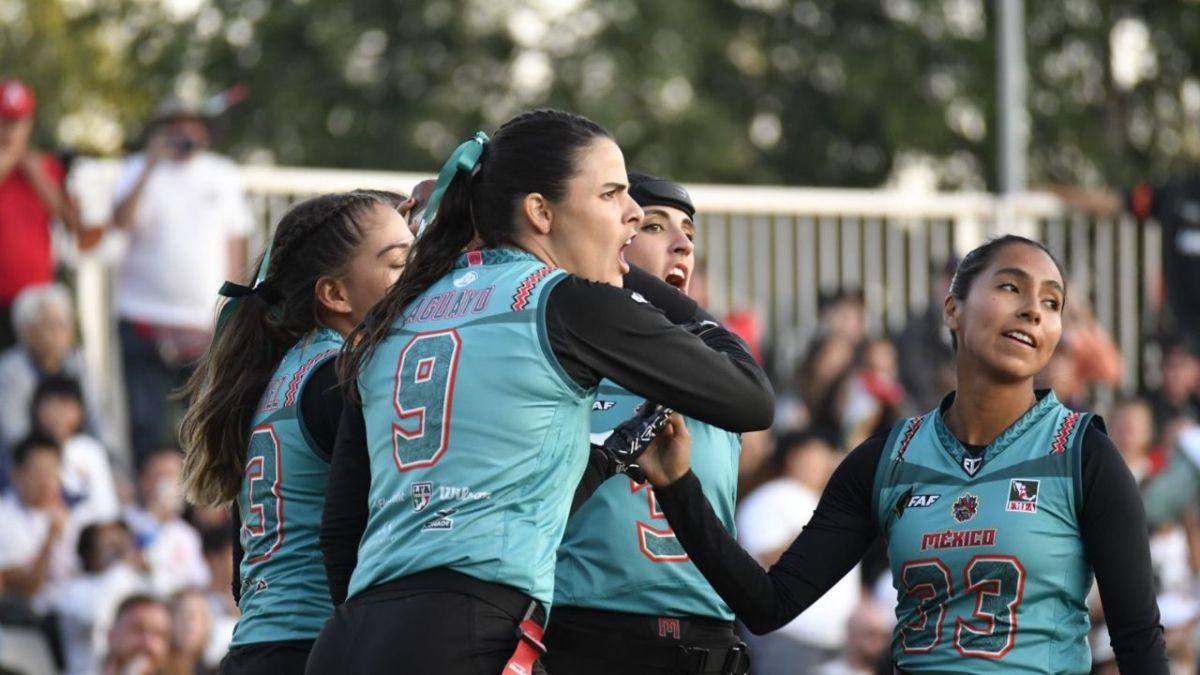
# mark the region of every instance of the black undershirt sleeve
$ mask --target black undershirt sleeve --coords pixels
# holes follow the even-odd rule
[[[822,596],[857,564],[878,533],[871,512],[874,473],[886,441],[886,434],[869,438],[846,457],[832,476],[809,523],[769,571],[763,569],[724,528],[702,491],[700,481],[690,472],[669,486],[655,489],[656,498],[666,514],[673,530],[694,563],[744,624],[755,634],[770,632],[788,623]]]
[[[231,519],[230,526],[233,531],[232,550],[233,566],[232,570],[231,591],[236,604],[240,605],[241,593],[241,587],[240,566],[244,556],[244,551],[241,544],[241,533],[242,523],[238,504],[235,499],[230,508],[231,512]]]
[[[1137,486],[1118,450],[1107,436],[1092,425],[1085,432],[1082,449],[1083,505],[1080,521],[1081,534],[1086,552],[1094,571],[1114,652],[1121,673],[1156,675],[1169,674],[1164,638],[1156,600],[1143,505]]]
[[[316,444],[318,453],[327,461],[331,458],[342,410],[344,398],[339,385],[334,358],[329,358],[319,365],[307,381],[301,394],[301,418],[310,436]]]
[[[774,394],[766,375],[737,337],[717,325],[707,330],[702,339],[677,326],[665,312],[637,298],[633,291],[569,276],[552,288],[548,299],[546,320],[549,342],[556,358],[571,379],[585,389],[593,387],[603,378],[608,378],[637,395],[694,418],[736,433],[769,428],[774,416]],[[686,320],[700,316],[693,300],[686,299],[688,309],[671,308],[674,318]],[[682,294],[660,281],[671,293]]]
[[[320,533],[320,546],[323,554],[331,598],[335,606],[345,602],[351,575],[357,563],[358,546],[368,520],[368,498],[370,486],[370,461],[367,449],[365,423],[361,406],[351,402],[345,402],[333,452]]]

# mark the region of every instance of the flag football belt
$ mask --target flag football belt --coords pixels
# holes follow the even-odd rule
[[[605,639],[594,632],[556,623],[553,627],[554,646],[589,657],[684,673],[697,674],[743,675],[749,672],[750,658],[745,644],[740,642],[726,647],[703,647],[665,644],[653,640]]]
[[[546,648],[542,641],[544,629],[541,622],[536,618],[540,616],[544,621],[544,613],[537,601],[531,601],[521,621],[515,629],[518,642],[515,650],[502,671],[501,675],[532,675],[534,671],[534,663],[542,655],[546,653]]]

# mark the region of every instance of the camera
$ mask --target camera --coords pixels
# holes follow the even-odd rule
[[[196,148],[196,142],[188,136],[184,135],[176,135],[169,138],[169,145],[174,151],[180,155],[186,155],[192,153]]]

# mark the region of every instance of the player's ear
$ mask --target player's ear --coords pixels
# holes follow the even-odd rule
[[[944,300],[943,305],[943,320],[946,327],[953,333],[957,333],[960,329],[959,305],[957,300],[952,295],[947,295]]]
[[[314,290],[317,307],[339,314],[349,314],[353,312],[346,286],[342,280],[328,276],[322,276],[316,281]]]
[[[522,213],[537,234],[546,235],[550,233],[553,217],[552,207],[549,201],[539,193],[529,193],[522,199],[521,206]]]

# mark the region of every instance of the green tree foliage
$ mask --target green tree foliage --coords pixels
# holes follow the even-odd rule
[[[236,156],[294,165],[433,170],[454,144],[479,128],[491,130],[518,110],[550,104],[590,115],[614,131],[633,167],[695,181],[858,186],[879,186],[909,157],[933,164],[945,186],[993,186],[996,156],[994,0],[169,0],[0,0],[0,64],[36,82],[43,101],[43,133],[58,132],[60,142],[81,143],[83,120],[107,116],[131,140],[153,100],[173,90],[201,97],[238,82],[249,85],[252,97],[221,120],[222,145]],[[1200,50],[1200,8],[1194,0],[1070,0],[1026,3],[1032,182],[1124,183],[1200,157],[1200,81],[1191,74]],[[1113,72],[1113,43],[1144,47],[1130,77]]]

